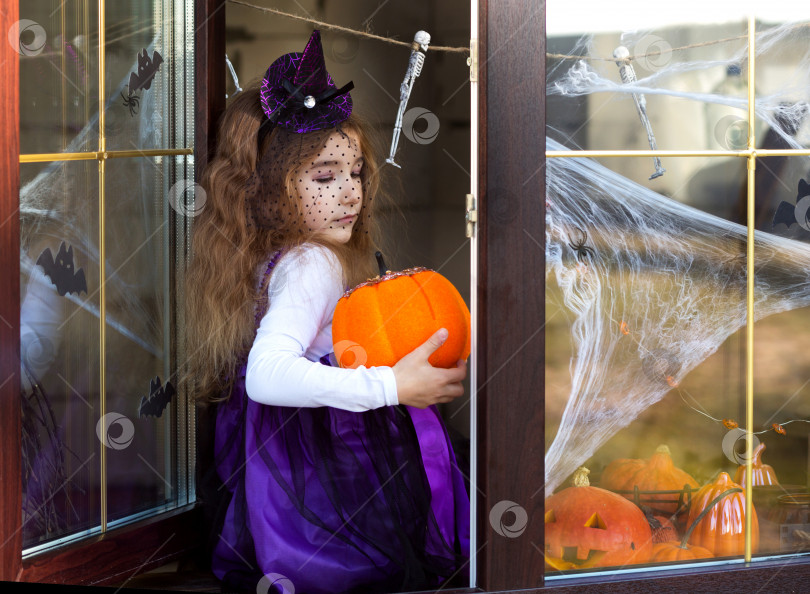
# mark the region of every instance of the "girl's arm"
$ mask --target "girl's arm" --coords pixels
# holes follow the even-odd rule
[[[352,370],[326,366],[303,356],[309,351],[310,356],[318,357],[331,351],[331,319],[336,303],[343,293],[342,273],[338,260],[328,249],[318,246],[305,246],[282,257],[272,274],[268,290],[270,298],[269,308],[260,325],[248,358],[246,377],[246,388],[249,397],[257,402],[279,406],[308,407],[328,406],[353,411],[361,411],[398,404],[396,379],[391,367],[360,368]]]

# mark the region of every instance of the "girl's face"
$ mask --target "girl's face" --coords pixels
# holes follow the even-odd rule
[[[347,131],[345,135],[336,132],[331,135],[321,152],[309,163],[305,164],[296,172],[295,183],[303,207],[305,228],[338,243],[348,243],[362,205],[363,193],[360,173],[364,163],[357,136],[353,131]]]

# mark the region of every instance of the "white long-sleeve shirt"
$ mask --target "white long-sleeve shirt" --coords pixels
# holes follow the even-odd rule
[[[353,370],[323,365],[318,360],[332,351],[332,318],[335,307],[344,290],[340,262],[330,250],[317,245],[304,245],[283,255],[275,267],[268,287],[269,309],[260,323],[255,340],[249,353],[246,372],[246,389],[249,397],[259,403],[295,407],[312,407],[327,406],[358,412],[398,403],[395,378],[391,367],[359,367]]]

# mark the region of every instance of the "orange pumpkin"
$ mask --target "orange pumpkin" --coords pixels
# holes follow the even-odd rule
[[[706,548],[694,545],[685,545],[681,542],[677,541],[670,541],[653,545],[651,562],[658,563],[676,561],[683,561],[713,558],[713,554]]]
[[[745,498],[741,487],[732,481],[727,473],[721,472],[715,481],[703,486],[693,498],[689,515],[689,522],[696,525],[691,527],[694,531],[691,539],[693,544],[704,547],[718,557],[743,555],[745,547]],[[756,552],[759,542],[759,527],[756,512],[752,507],[751,525],[752,529],[752,550]],[[724,496],[715,504],[710,504],[720,495]],[[708,508],[707,513],[703,513]]]
[[[762,454],[765,449],[765,444],[761,443],[753,450],[752,471],[752,486],[760,486],[777,485],[779,484],[774,470],[772,466],[762,463],[761,458]],[[745,479],[746,465],[740,465],[737,470],[735,475],[734,482],[740,485],[744,485]]]
[[[689,546],[688,542],[695,529],[703,519],[721,500],[727,496],[741,491],[741,489],[734,487],[719,494],[705,506],[685,532],[683,539],[679,542],[675,539],[653,545],[651,562],[661,562],[682,561],[713,558],[712,552],[704,547],[695,545]]]
[[[332,327],[334,352],[341,367],[356,368],[360,366],[392,366],[402,357],[422,344],[439,329],[446,328],[449,334],[444,344],[429,357],[432,366],[446,368],[455,367],[457,361],[466,359],[470,351],[470,313],[462,297],[453,285],[439,273],[422,268],[413,268],[398,272],[389,272],[366,282],[349,291],[339,300],[334,312]]]
[[[581,468],[575,473],[573,486],[551,496],[545,500],[545,551],[547,567],[566,568],[571,564],[579,568],[617,566],[633,563],[644,563],[648,561],[652,552],[651,530],[643,512],[635,505],[615,493],[589,485],[587,468]]]
[[[669,449],[666,445],[660,445],[649,460],[633,459],[617,459],[610,463],[605,469],[602,475],[601,487],[613,491],[633,491],[636,486],[639,491],[671,491],[681,490],[686,486],[697,489],[699,485],[689,474],[674,466]],[[677,495],[667,494],[645,495],[643,503],[668,514],[676,514],[679,510]],[[624,496],[630,500],[634,497],[632,493],[625,493]]]

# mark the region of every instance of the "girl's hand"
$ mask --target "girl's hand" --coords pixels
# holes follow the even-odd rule
[[[425,342],[410,353],[401,358],[392,368],[395,376],[399,403],[420,408],[425,408],[434,404],[450,402],[464,393],[462,382],[466,375],[467,367],[465,361],[458,361],[456,368],[446,369],[433,367],[428,360],[431,354],[439,348],[447,340],[448,330],[440,329]]]

